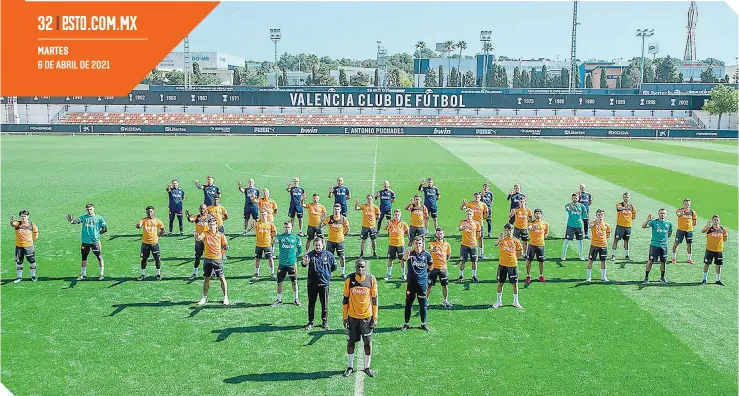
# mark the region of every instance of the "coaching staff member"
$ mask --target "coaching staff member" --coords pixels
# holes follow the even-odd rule
[[[307,278],[308,298],[308,322],[304,329],[310,331],[313,327],[314,315],[316,300],[320,298],[321,310],[322,326],[324,330],[328,330],[328,325],[327,321],[328,317],[329,282],[331,275],[337,268],[333,254],[324,249],[324,243],[323,239],[317,237],[314,242],[314,250],[306,254],[303,259],[302,266],[308,268]]]

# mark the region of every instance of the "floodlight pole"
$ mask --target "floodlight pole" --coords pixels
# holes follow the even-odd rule
[[[641,73],[640,74],[640,87],[644,80],[644,57],[645,41],[646,37],[650,37],[654,35],[654,29],[637,29],[636,36],[642,38],[642,46],[640,66]]]
[[[278,55],[278,43],[281,38],[281,29],[270,29],[270,38],[274,43],[274,49],[275,47],[274,56],[275,84],[275,89],[279,89],[278,82],[278,69],[277,65]]]

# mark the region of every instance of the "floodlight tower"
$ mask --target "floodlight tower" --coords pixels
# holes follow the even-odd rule
[[[376,81],[375,84],[378,88],[386,89],[388,85],[387,76],[387,50],[382,45],[381,41],[377,41],[378,48],[377,51],[377,61],[378,77],[379,81]]]
[[[642,46],[640,66],[641,71],[640,74],[640,83],[644,83],[644,53],[645,41],[646,37],[650,37],[654,35],[654,29],[637,29],[636,34],[637,37],[642,37]]]
[[[481,82],[481,86],[485,88],[485,81],[487,74],[488,58],[487,53],[490,46],[492,31],[480,31],[480,42],[481,40],[484,55],[483,58],[484,63],[483,66]]]
[[[274,60],[275,83],[275,88],[277,89],[279,88],[278,83],[278,71],[277,67],[278,51],[278,43],[281,38],[281,29],[270,29],[270,38],[274,43],[274,56],[275,62]]]
[[[191,64],[191,60],[189,44],[189,35],[184,38],[184,82],[185,90],[189,90],[191,87],[191,70],[192,72]]]
[[[697,6],[695,1],[691,1],[688,13],[687,38],[686,46],[684,54],[684,61],[693,61],[698,60],[696,50],[695,31],[697,26],[698,12]]]
[[[573,13],[572,30],[571,43],[570,66],[569,77],[568,92],[573,93],[577,85],[576,72],[577,68],[576,45],[576,34],[578,22],[577,21],[577,1],[573,1]]]

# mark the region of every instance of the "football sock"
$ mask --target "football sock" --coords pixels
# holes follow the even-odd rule
[[[502,304],[502,293],[497,293],[497,302],[500,304]]]
[[[354,355],[353,353],[351,354],[347,354],[348,360],[348,366],[349,368],[353,368],[354,366]]]
[[[401,269],[402,273],[402,276],[405,276],[406,274],[406,269],[404,268]]]
[[[566,257],[567,249],[569,242],[569,240],[565,240],[563,244],[562,257]]]
[[[720,281],[721,280],[721,276],[720,273],[718,274],[716,274],[716,281]]]
[[[645,271],[645,279],[648,278],[649,274],[650,271]]]
[[[101,265],[99,268],[100,268],[100,275],[102,276],[104,273],[104,266]]]
[[[84,276],[86,276],[86,268],[88,267],[82,267],[81,271],[81,275]]]
[[[583,241],[581,240],[579,240],[578,243],[579,257],[582,257],[583,255]]]
[[[514,305],[516,303],[518,303],[518,293],[514,293],[513,296]]]
[[[258,275],[260,274],[260,267],[255,267],[255,274]]]
[[[141,275],[144,276],[146,275],[146,271],[145,269],[141,269]]]
[[[158,267],[156,270],[156,275],[161,275],[161,271]]]
[[[341,268],[341,274],[344,275],[345,275],[345,268],[343,265]]]
[[[199,268],[194,268],[193,270],[193,274],[197,276],[199,272]]]
[[[297,291],[293,293],[294,295],[294,300],[298,300],[298,293]]]
[[[371,361],[371,355],[365,355],[364,361],[364,365],[365,369],[370,367]]]
[[[31,276],[34,277],[36,276],[36,269],[35,267],[30,269],[31,271]]]
[[[388,268],[387,272],[387,276],[390,277],[391,275],[392,270],[392,266],[391,264]]]
[[[612,256],[614,256],[615,258],[617,251],[617,249],[612,249]]]
[[[460,270],[460,277],[464,277],[464,270]]]
[[[707,272],[703,272],[703,281],[707,281]],[[717,277],[718,279],[718,274]]]
[[[629,250],[627,249],[625,249],[625,255],[628,256],[629,256]]]
[[[665,273],[665,271],[660,271],[661,275],[661,279],[664,279]]]
[[[601,270],[601,277],[602,279],[606,278],[606,276],[607,268],[606,270],[605,268]]]
[[[278,301],[282,301],[282,293],[278,293],[277,295],[277,299]]]
[[[673,260],[676,260],[677,255],[676,251],[675,253],[674,251],[672,256]]]
[[[476,274],[477,270],[473,269],[472,272],[472,277],[476,277]]]
[[[21,269],[17,269],[17,278],[22,278],[22,273],[23,271],[21,266]]]
[[[591,274],[592,270],[590,269],[586,269],[587,275],[587,279],[590,279],[591,278]]]
[[[686,256],[688,256],[688,260],[692,260],[692,253],[691,253]]]

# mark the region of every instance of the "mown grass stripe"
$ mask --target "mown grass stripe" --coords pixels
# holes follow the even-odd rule
[[[660,140],[660,142],[669,145],[680,147],[695,148],[705,150],[723,152],[737,155],[737,146],[735,143],[729,144],[722,144],[718,141],[711,141],[707,142],[699,140],[674,140],[670,139],[668,140]]]
[[[494,183],[506,186],[518,181],[522,183],[530,201],[530,207],[542,207],[555,235],[562,236],[565,224],[563,207],[570,195],[581,182],[587,184],[589,191],[594,194],[594,208],[603,208],[608,212],[607,219],[615,229],[614,206],[619,200],[623,191],[632,191],[632,200],[639,210],[639,216],[636,223],[642,224],[647,212],[655,212],[658,207],[665,207],[674,214],[674,207],[634,191],[629,179],[627,186],[614,184],[597,175],[589,174],[538,155],[542,148],[538,141],[506,140],[488,141],[488,146],[476,142],[440,140],[440,144],[466,161],[480,173],[490,178]],[[723,338],[719,342],[711,329],[722,328],[737,329],[736,314],[736,283],[727,288],[697,289],[680,288],[680,294],[670,288],[648,287],[643,289],[637,285],[620,285],[616,287],[653,315],[666,327],[675,333],[698,354],[705,360],[716,363],[727,373],[736,373],[737,340],[734,334],[717,336]],[[630,249],[632,259],[637,260],[642,264],[627,265],[623,270],[609,261],[609,279],[619,281],[637,281],[643,278],[643,261],[648,247],[650,234],[648,230],[634,229]],[[668,276],[678,283],[695,284],[701,277],[698,267],[680,265],[670,267]],[[575,154],[554,145],[542,145],[560,157],[573,158]],[[726,249],[727,257],[736,257],[737,248],[735,243],[728,243]],[[511,165],[512,158],[516,164],[524,164],[524,169],[517,173],[501,171],[518,165]],[[705,238],[696,237],[695,252],[702,252]],[[724,279],[736,279],[736,270],[726,267]],[[583,278],[585,264],[576,260],[570,265],[571,260],[565,261],[564,266],[574,265],[581,268]],[[551,258],[557,257],[562,251],[548,249],[546,254]],[[707,307],[701,302],[706,300],[722,302]],[[710,333],[712,337],[702,338],[695,335]],[[593,275],[596,280],[599,272],[596,268]],[[684,246],[681,251],[684,260]]]
[[[666,141],[634,140],[609,139],[607,140],[600,140],[600,142],[650,151],[660,153],[721,163],[735,165],[739,164],[739,158],[735,152],[725,152],[706,149],[696,145],[695,147],[683,145],[678,146],[671,144]]]
[[[703,160],[657,153],[647,150],[603,143],[598,141],[587,139],[550,139],[549,143],[586,151],[605,156],[657,167],[725,184],[736,187],[739,183],[736,166]]]

